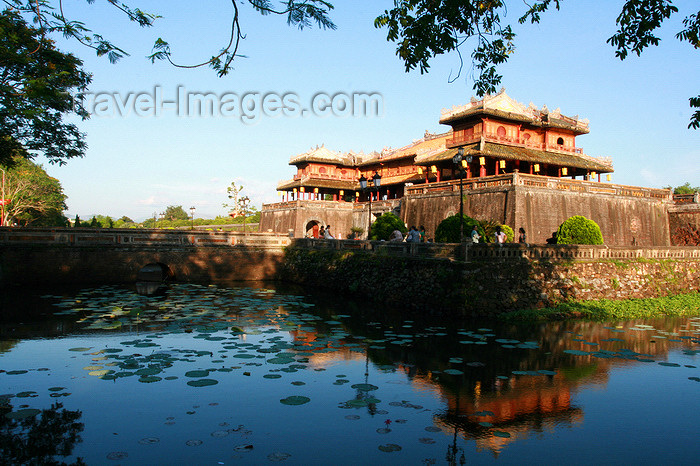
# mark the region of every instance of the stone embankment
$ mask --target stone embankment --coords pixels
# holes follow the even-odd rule
[[[309,286],[329,289],[425,313],[458,313],[464,315],[494,315],[513,310],[550,306],[566,300],[649,298],[698,291],[700,284],[700,249],[675,247],[653,248],[608,248],[604,246],[527,246],[514,244],[501,247],[492,244],[466,245],[425,245],[307,240],[297,240],[287,249],[280,274],[282,279]]]

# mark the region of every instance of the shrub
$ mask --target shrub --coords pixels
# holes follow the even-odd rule
[[[601,230],[597,223],[582,216],[573,216],[562,223],[557,230],[557,244],[587,244],[592,245],[599,244],[603,244],[603,240]]]
[[[460,227],[459,214],[458,214],[445,218],[438,226],[435,235],[435,241],[442,243],[456,243],[460,242]],[[469,238],[474,225],[476,225],[479,235],[485,238],[484,229],[479,221],[463,214],[463,231],[465,238]]]
[[[397,216],[391,212],[387,212],[378,218],[371,226],[371,240],[388,240],[392,232],[397,228],[403,235],[408,231],[403,221]]]
[[[506,242],[511,244],[514,240],[514,232],[512,228],[507,225],[503,225],[494,221],[486,220],[480,222],[483,228],[484,232],[482,242],[492,243],[495,242],[495,232],[497,227],[500,227],[502,231],[506,234]]]

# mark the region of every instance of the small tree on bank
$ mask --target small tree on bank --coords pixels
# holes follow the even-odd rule
[[[458,214],[445,218],[438,226],[435,235],[435,241],[442,243],[460,243],[460,223],[459,214]],[[474,225],[476,225],[480,236],[485,238],[485,232],[481,222],[466,215],[462,215],[463,231],[465,238],[469,238]]]
[[[596,245],[603,244],[603,240],[602,233],[598,224],[594,221],[581,216],[573,216],[562,223],[557,231],[557,244],[575,244]]]
[[[404,222],[397,216],[391,212],[387,212],[378,218],[371,226],[371,240],[388,240],[392,232],[397,229],[403,234],[407,233],[407,228]]]

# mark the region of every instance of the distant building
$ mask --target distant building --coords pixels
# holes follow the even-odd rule
[[[576,137],[590,132],[588,121],[562,115],[559,109],[551,111],[545,107],[526,106],[512,99],[503,91],[479,100],[472,98],[470,103],[442,111],[440,123],[452,126],[451,130],[440,134],[425,133],[423,137],[399,149],[385,149],[367,154],[335,152],[322,146],[292,157],[289,163],[298,169],[293,179],[279,184],[277,189],[282,193],[283,202],[263,206],[259,230],[315,237],[321,225],[331,224],[338,237],[347,237],[353,228],[366,231],[369,223],[369,196],[372,196],[372,220],[386,211],[394,211],[409,225],[425,225],[430,237],[442,219],[458,212],[460,182],[464,192],[464,213],[478,219],[496,221],[514,228],[526,228],[531,242],[543,242],[567,218],[573,215],[583,215],[600,223],[606,244],[669,245],[668,206],[673,203],[669,190],[623,186],[607,183],[613,170],[611,159],[586,155],[577,144]],[[379,189],[361,191],[359,181],[362,176],[370,180],[376,174],[382,177]],[[461,166],[454,165],[453,158],[461,147],[465,160]]]

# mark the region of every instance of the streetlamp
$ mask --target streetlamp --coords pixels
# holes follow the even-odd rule
[[[362,175],[359,180],[361,190],[364,192],[369,192],[369,222],[367,239],[369,240],[371,236],[371,221],[372,215],[371,211],[372,205],[372,192],[376,190],[378,193],[381,183],[381,177],[376,171],[372,178],[373,184],[372,188],[367,186],[367,179]]]
[[[193,206],[188,209],[191,211],[191,216],[192,222],[191,229],[194,230],[194,213],[196,209],[194,206]]]
[[[460,176],[459,189],[460,187],[460,207],[459,211],[460,217],[459,216],[460,226],[460,243],[464,241],[463,222],[463,179],[465,171],[466,166],[473,160],[471,155],[464,156],[464,147],[459,147],[456,154],[454,155],[452,160],[454,164],[459,172]]]
[[[250,199],[248,196],[244,196],[239,200],[239,204],[242,210],[243,216],[243,225],[244,235],[247,236],[246,223],[249,205],[250,203]]]

